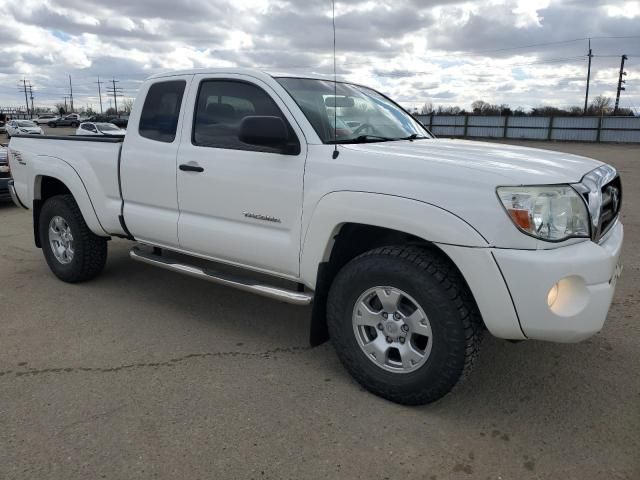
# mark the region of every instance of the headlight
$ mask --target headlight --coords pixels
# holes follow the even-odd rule
[[[522,231],[537,238],[549,241],[560,241],[572,237],[589,237],[589,218],[587,208],[584,201],[574,189],[568,185],[547,186],[497,187],[498,196],[514,224]]]

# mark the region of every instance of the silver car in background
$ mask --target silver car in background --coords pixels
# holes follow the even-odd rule
[[[44,133],[41,127],[40,127],[31,120],[10,120],[6,125],[6,133],[9,138],[13,136],[22,135],[43,135]]]

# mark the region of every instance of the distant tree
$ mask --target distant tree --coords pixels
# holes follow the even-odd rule
[[[471,108],[473,112],[473,113],[477,114],[481,114],[481,113],[485,107],[485,102],[482,100],[476,100],[471,104]]]
[[[59,115],[65,115],[66,113],[65,104],[63,103],[56,103],[55,105],[56,111],[57,111]]]
[[[618,116],[634,116],[634,112],[629,108],[618,108],[618,110],[616,114]]]
[[[584,111],[582,107],[578,106],[572,106],[570,107],[569,108],[569,112],[570,116],[579,116],[583,115]]]
[[[458,115],[464,112],[459,107],[455,106],[445,106],[439,105],[436,112],[439,115]]]
[[[473,113],[477,115],[499,115],[503,114],[503,110],[509,109],[508,105],[497,105],[491,104],[482,100],[476,100],[471,105]]]
[[[430,102],[426,102],[421,108],[421,109],[420,113],[423,115],[429,115],[433,113],[434,112],[434,108],[432,103]]]
[[[126,114],[130,114],[133,106],[134,100],[131,98],[124,98],[122,101],[122,107],[121,111]]]
[[[568,116],[569,112],[565,110],[556,107],[550,106],[540,106],[538,107],[532,108],[531,112],[531,116]]]
[[[611,103],[612,105],[612,100],[610,97],[599,95],[594,98],[591,102],[587,110],[587,114],[593,115],[602,116],[611,114],[612,110]]]
[[[116,115],[116,111],[115,108],[111,107],[105,111],[105,114],[111,116]]]

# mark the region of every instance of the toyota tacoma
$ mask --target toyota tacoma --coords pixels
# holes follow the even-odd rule
[[[433,402],[448,393],[473,365],[484,331],[502,339],[578,342],[602,329],[619,275],[623,227],[619,217],[623,189],[616,169],[593,159],[551,151],[455,139],[438,139],[390,98],[366,86],[323,79],[277,76],[249,69],[205,69],[154,75],[142,85],[124,138],[90,137],[14,136],[9,146],[10,188],[15,203],[32,211],[35,242],[53,273],[66,283],[92,280],[106,265],[108,239],[118,236],[136,242],[129,255],[135,260],[297,305],[313,304],[310,338],[314,346],[330,338],[344,367],[369,391],[404,405]]]

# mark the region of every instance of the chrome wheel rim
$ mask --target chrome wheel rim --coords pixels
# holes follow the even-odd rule
[[[410,373],[422,367],[429,357],[432,349],[432,331],[430,323],[424,311],[412,297],[398,288],[387,286],[377,286],[366,290],[357,300],[353,310],[352,323],[358,345],[369,360],[382,369],[396,373]]]
[[[62,264],[68,264],[73,260],[74,252],[74,241],[71,229],[66,220],[59,216],[54,216],[49,223],[48,235],[50,246],[56,260]]]

